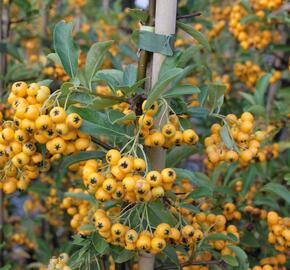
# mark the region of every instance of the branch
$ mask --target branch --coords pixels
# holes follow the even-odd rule
[[[218,265],[223,263],[223,261],[221,260],[214,260],[210,261],[194,261],[188,262],[181,264],[180,265],[181,270],[182,268],[187,266],[202,265]],[[172,265],[165,265],[155,268],[155,270],[160,270],[167,269],[165,270],[172,269],[176,269],[176,266]]]
[[[114,149],[118,149],[117,148],[110,145],[104,142],[97,138],[93,137],[92,138],[91,137],[92,141],[106,150]]]
[[[193,13],[184,15],[177,16],[176,19],[179,20],[191,18],[199,16],[203,15],[202,14],[201,12],[197,12]]]

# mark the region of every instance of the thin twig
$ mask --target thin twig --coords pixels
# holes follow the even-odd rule
[[[177,16],[176,19],[179,20],[191,18],[199,16],[203,15],[202,14],[201,12],[196,12],[194,13],[182,15]]]
[[[188,262],[181,264],[180,265],[181,270],[182,268],[187,266],[202,265],[213,265],[217,264],[217,265],[222,263],[224,261],[220,260],[214,260],[210,261],[194,261]],[[163,270],[174,269],[178,268],[174,265],[165,265],[155,268],[155,270]]]
[[[114,149],[118,149],[117,148],[110,145],[106,143],[101,141],[100,139],[93,137],[92,136],[92,141],[106,150]]]

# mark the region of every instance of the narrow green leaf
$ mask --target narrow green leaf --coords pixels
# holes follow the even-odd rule
[[[175,226],[177,221],[175,219],[172,214],[168,211],[160,200],[154,200],[156,201],[149,202],[148,205],[148,213],[150,224],[154,225],[152,226],[156,226],[159,224],[163,222],[167,223],[171,226]]]
[[[274,183],[269,183],[262,187],[261,191],[266,191],[274,194],[283,199],[289,204],[290,202],[290,193],[286,186],[280,185],[282,184]]]
[[[229,150],[233,149],[234,145],[234,142],[231,137],[229,133],[228,127],[225,125],[223,125],[219,132],[222,139],[224,143]]]
[[[213,194],[212,190],[207,187],[203,186],[197,188],[196,189],[189,193],[190,194],[186,196],[182,201],[185,201],[189,199],[197,199],[203,197],[208,197],[208,198],[212,196]]]
[[[229,265],[235,267],[239,265],[239,263],[237,259],[236,258],[236,257],[229,255],[224,255],[223,257],[222,255],[222,260]]]
[[[67,74],[73,79],[75,78],[77,72],[78,64],[78,48],[74,41],[72,37],[73,23],[65,23],[65,21],[60,21],[62,22],[57,23],[54,29],[53,35],[54,47],[54,48],[60,59],[63,67]]]
[[[190,35],[195,39],[209,52],[211,51],[211,48],[209,43],[205,36],[200,32],[195,29],[190,25],[186,24],[183,23],[178,21],[177,24],[177,26]]]
[[[249,264],[247,255],[240,247],[231,245],[226,246],[231,249],[236,255],[239,263],[238,269],[241,270],[245,270],[249,269]]]
[[[155,100],[164,92],[166,88],[172,80],[174,80],[182,71],[182,69],[178,68],[173,68],[164,73],[159,79],[150,92],[148,96],[147,101],[145,107],[145,109],[147,109],[151,107]]]
[[[209,110],[205,108],[201,107],[192,107],[188,109],[187,114],[189,114],[191,117],[196,118],[204,118],[208,116],[209,112]]]
[[[240,3],[246,10],[248,13],[252,13],[253,12],[251,6],[250,2],[248,1],[250,0],[241,0]]]
[[[196,93],[200,93],[200,89],[197,87],[190,85],[179,85],[181,86],[176,86],[170,89],[163,94],[163,97],[166,98],[179,97],[177,96],[191,95]]]
[[[137,78],[137,70],[136,68],[132,63],[125,68],[123,76],[123,84],[126,86],[132,87],[136,82]]]
[[[132,251],[130,251],[118,246],[110,245],[112,252],[112,256],[114,260],[114,262],[119,264],[128,261],[134,257],[136,253]]]
[[[263,106],[264,104],[264,98],[267,87],[269,83],[269,81],[272,75],[268,73],[264,75],[257,81],[256,86],[256,90],[254,96],[257,104]]]
[[[173,263],[179,268],[180,265],[178,257],[174,248],[170,246],[166,246],[164,250],[163,251],[163,252],[172,263]]]
[[[256,104],[255,100],[253,95],[249,94],[250,93],[239,92],[239,94],[251,104],[254,105]]]
[[[110,120],[112,124],[123,124],[125,120],[126,121],[131,121],[136,119],[136,115],[133,111],[128,114],[127,115],[118,111],[114,110],[110,110],[108,113],[109,120]]]
[[[169,167],[173,167],[175,166],[184,159],[186,158],[198,150],[197,149],[195,146],[191,146],[185,145],[187,146],[183,146],[175,147],[167,154],[166,159],[166,166]]]
[[[238,242],[239,240],[235,235],[231,234],[232,233],[226,235],[221,233],[212,233],[205,237],[206,240],[209,241],[223,240],[225,241]]]
[[[60,65],[62,68],[62,63],[60,58],[57,53],[51,53],[46,56],[47,58],[47,59],[51,60],[54,64]]]
[[[85,73],[88,80],[89,85],[91,88],[91,83],[94,76],[97,71],[101,66],[103,62],[106,53],[110,46],[112,45],[113,41],[106,41],[104,42],[98,42],[93,44],[90,48],[87,55],[85,67]]]
[[[105,241],[103,237],[102,237],[98,234],[97,233],[93,233],[91,240],[95,249],[97,253],[102,255],[103,254],[104,254],[109,247],[109,244]]]

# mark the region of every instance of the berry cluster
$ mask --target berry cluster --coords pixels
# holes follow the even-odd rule
[[[168,245],[183,245],[188,251],[192,250],[195,245],[206,236],[207,232],[206,228],[212,227],[211,232],[223,232],[227,235],[229,233],[235,235],[239,240],[239,235],[236,227],[232,225],[226,226],[226,218],[222,215],[218,215],[210,214],[206,216],[204,213],[197,214],[192,220],[192,224],[181,226],[179,228],[173,227],[166,223],[162,223],[156,226],[154,233],[151,229],[139,231],[120,223],[114,223],[105,211],[99,208],[94,214],[94,220],[97,232],[110,243],[122,246],[129,250],[143,250],[155,254],[160,252]],[[227,247],[228,242],[223,240],[214,240],[209,242],[213,248],[221,252],[222,255],[231,254],[233,253]]]
[[[11,92],[8,98],[8,103],[13,107],[13,121],[7,121],[2,124],[0,128],[0,165],[2,176],[0,188],[7,194],[13,193],[16,189],[25,190],[30,181],[37,178],[40,172],[48,170],[52,161],[60,159],[61,155],[68,155],[82,150],[86,150],[90,145],[90,137],[77,130],[82,125],[82,119],[78,114],[74,113],[67,115],[65,109],[50,102],[50,89],[45,86],[41,86],[36,83],[28,85],[24,82],[15,82],[12,87]],[[40,145],[45,145],[46,150],[46,154],[42,153]]]
[[[67,253],[62,253],[57,257],[52,257],[49,261],[49,263],[47,267],[47,270],[56,270],[60,269],[65,270],[71,270],[71,266],[70,268],[67,264],[69,260],[69,257]]]
[[[267,15],[263,10],[263,8],[268,8],[267,3],[266,2],[270,3],[270,1],[263,1],[266,4],[260,5],[255,5],[256,9],[254,10],[255,14],[260,20],[249,21],[245,23],[241,20],[245,17],[249,15],[246,9],[239,3],[234,5],[231,10],[229,22],[229,30],[240,43],[241,47],[246,50],[252,47],[259,49],[262,49],[268,46],[270,42],[275,41],[279,41],[281,35],[277,32],[265,29],[265,22],[261,20]],[[271,9],[278,8],[282,4],[282,0],[277,0],[277,5],[272,5]],[[261,2],[261,1],[252,1],[252,3]]]
[[[253,62],[249,60],[244,63],[236,63],[234,66],[234,72],[235,76],[239,78],[239,80],[245,84],[250,90],[255,91],[255,85],[257,81],[264,73],[259,66],[253,63]],[[277,70],[272,73],[272,76],[269,81],[272,84],[281,79],[281,72]]]
[[[195,131],[191,129],[180,131],[180,125],[178,117],[174,114],[169,116],[169,120],[160,130],[154,129],[154,120],[153,116],[158,112],[158,103],[156,102],[147,110],[145,109],[146,101],[144,101],[142,105],[143,114],[139,117],[138,122],[140,130],[140,134],[144,139],[144,145],[148,147],[159,147],[170,148],[174,146],[179,146],[183,144],[193,145],[198,142],[199,138]]]
[[[284,250],[289,250],[290,246],[290,218],[288,217],[283,218],[278,215],[279,214],[273,211],[269,211],[267,217],[267,221],[269,229],[268,239],[269,243],[273,244],[275,247],[275,249],[281,252],[286,251]]]
[[[104,202],[113,199],[122,199],[129,202],[144,201],[149,201],[164,196],[165,191],[171,189],[176,178],[176,174],[174,170],[170,168],[164,168],[161,172],[155,171],[151,171],[147,172],[147,166],[145,160],[128,155],[127,156],[123,155],[116,149],[112,149],[107,152],[106,157],[107,165],[103,166],[97,160],[90,160],[86,162],[83,168],[83,183],[88,189],[90,193],[94,193],[97,200]]]
[[[287,261],[287,258],[285,254],[280,254],[282,253],[273,256],[264,258],[260,260],[260,265],[257,265],[251,268],[251,270],[285,270],[287,269],[285,265]]]
[[[212,125],[211,130],[212,134],[208,137],[206,137],[204,143],[206,148],[207,158],[204,162],[208,169],[212,169],[221,162],[225,161],[228,162],[234,162],[238,161],[241,167],[245,167],[251,162],[268,160],[278,155],[278,145],[274,144],[271,148],[267,147],[262,148],[260,144],[266,137],[268,135],[267,131],[259,131],[253,132],[254,128],[254,118],[252,114],[248,112],[244,112],[239,119],[234,114],[230,114],[225,117],[225,121],[228,126],[228,132],[234,143],[233,149],[228,149],[223,141],[220,133],[222,126],[216,123]],[[273,154],[270,156],[265,153],[270,150],[274,150]]]

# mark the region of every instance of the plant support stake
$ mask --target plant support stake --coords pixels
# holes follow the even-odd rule
[[[155,33],[165,35],[171,35],[175,34],[176,28],[177,1],[177,0],[156,0],[155,23]],[[149,156],[150,162],[155,170],[161,170],[165,168],[166,155],[166,151],[160,148],[155,148],[147,151]],[[151,86],[154,86],[158,79],[161,66],[166,57],[166,56],[158,53],[154,53],[153,55],[152,72],[151,77],[152,79]],[[153,270],[154,266],[155,256],[152,254],[144,252],[140,254],[139,261],[139,270]],[[160,125],[164,125],[166,123],[160,123]],[[164,122],[166,119],[164,116]],[[157,119],[158,124],[159,119]],[[162,112],[159,114],[162,115]]]

